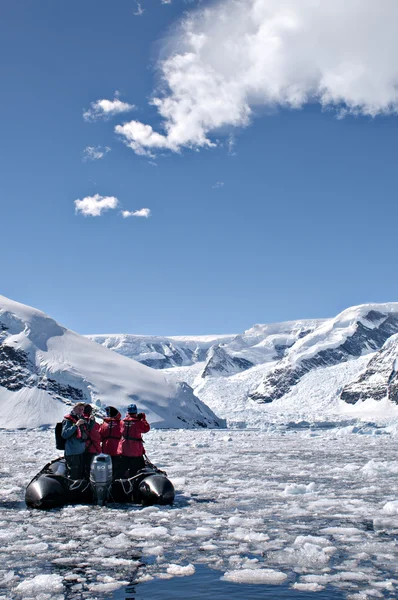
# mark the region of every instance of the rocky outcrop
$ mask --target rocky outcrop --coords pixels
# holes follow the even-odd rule
[[[398,403],[398,374],[396,370],[396,365],[398,354],[398,335],[393,335],[370,360],[364,372],[360,374],[356,380],[346,385],[341,392],[340,399],[350,404],[354,404],[360,401],[371,399],[380,401],[387,397],[395,403]]]
[[[202,378],[213,376],[225,376],[237,373],[238,372],[243,371],[253,366],[253,363],[241,357],[229,355],[223,346],[217,345],[219,346],[214,346],[209,350],[207,363],[201,375]]]

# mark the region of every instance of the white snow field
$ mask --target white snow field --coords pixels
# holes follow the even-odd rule
[[[147,453],[153,462],[166,470],[178,491],[173,507],[148,507],[117,505],[102,507],[77,505],[45,512],[26,509],[23,502],[25,486],[36,472],[55,455],[52,430],[0,431],[0,600],[49,600],[106,599],[132,581],[145,582],[152,578],[165,579],[193,575],[198,565],[207,565],[227,581],[275,586],[275,599],[279,585],[290,586],[291,598],[300,598],[303,591],[316,593],[326,589],[338,590],[349,600],[398,597],[398,496],[397,427],[394,422],[376,425],[351,419],[344,427],[332,423],[279,425],[268,425],[262,430],[154,430],[145,436]]]
[[[185,383],[168,381],[162,373],[111,351],[70,330],[63,327],[43,312],[0,296],[0,428],[36,427],[47,424],[53,424],[63,416],[75,402],[81,400],[103,407],[110,404],[123,411],[132,401],[132,395],[138,396],[139,410],[146,412],[153,427],[178,427],[215,426],[222,424],[209,408],[199,400]]]

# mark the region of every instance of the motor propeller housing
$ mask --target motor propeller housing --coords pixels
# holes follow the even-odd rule
[[[113,472],[112,471],[112,461],[111,456],[104,454],[100,454],[95,456],[92,462],[90,472],[90,482],[93,493],[94,500],[96,501],[97,505],[103,506],[108,499],[112,483]]]

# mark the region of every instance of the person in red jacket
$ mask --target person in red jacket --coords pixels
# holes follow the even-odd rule
[[[111,406],[105,407],[106,416],[99,429],[102,448],[102,452],[111,456],[112,458],[113,473],[116,474],[117,468],[117,463],[119,459],[118,455],[118,446],[121,435],[120,427],[121,415],[117,409]]]
[[[118,473],[120,478],[132,477],[139,470],[145,467],[145,463],[144,457],[145,451],[141,434],[146,433],[150,430],[150,426],[147,421],[144,413],[138,413],[136,404],[130,404],[127,409],[126,417],[121,422],[121,437],[118,446],[118,453],[120,460],[118,467]]]
[[[100,427],[92,414],[93,410],[91,404],[85,404],[83,411],[83,417],[88,423],[92,422],[91,429],[88,430],[86,443],[86,447],[84,456],[85,468],[85,474],[86,478],[89,478],[91,465],[94,456],[101,453]]]

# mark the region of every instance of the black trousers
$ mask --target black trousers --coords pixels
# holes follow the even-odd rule
[[[68,469],[68,475],[72,480],[83,479],[85,476],[85,453],[74,455],[66,455],[65,458]]]
[[[141,469],[145,467],[145,461],[143,456],[135,457],[122,456],[118,456],[118,459],[116,463],[116,470],[115,479],[124,479],[129,478],[133,476]]]
[[[84,467],[85,477],[87,479],[89,479],[90,475],[90,471],[92,462],[94,458],[94,457],[98,455],[94,453],[85,452],[83,456],[84,456],[84,461],[85,469]]]

